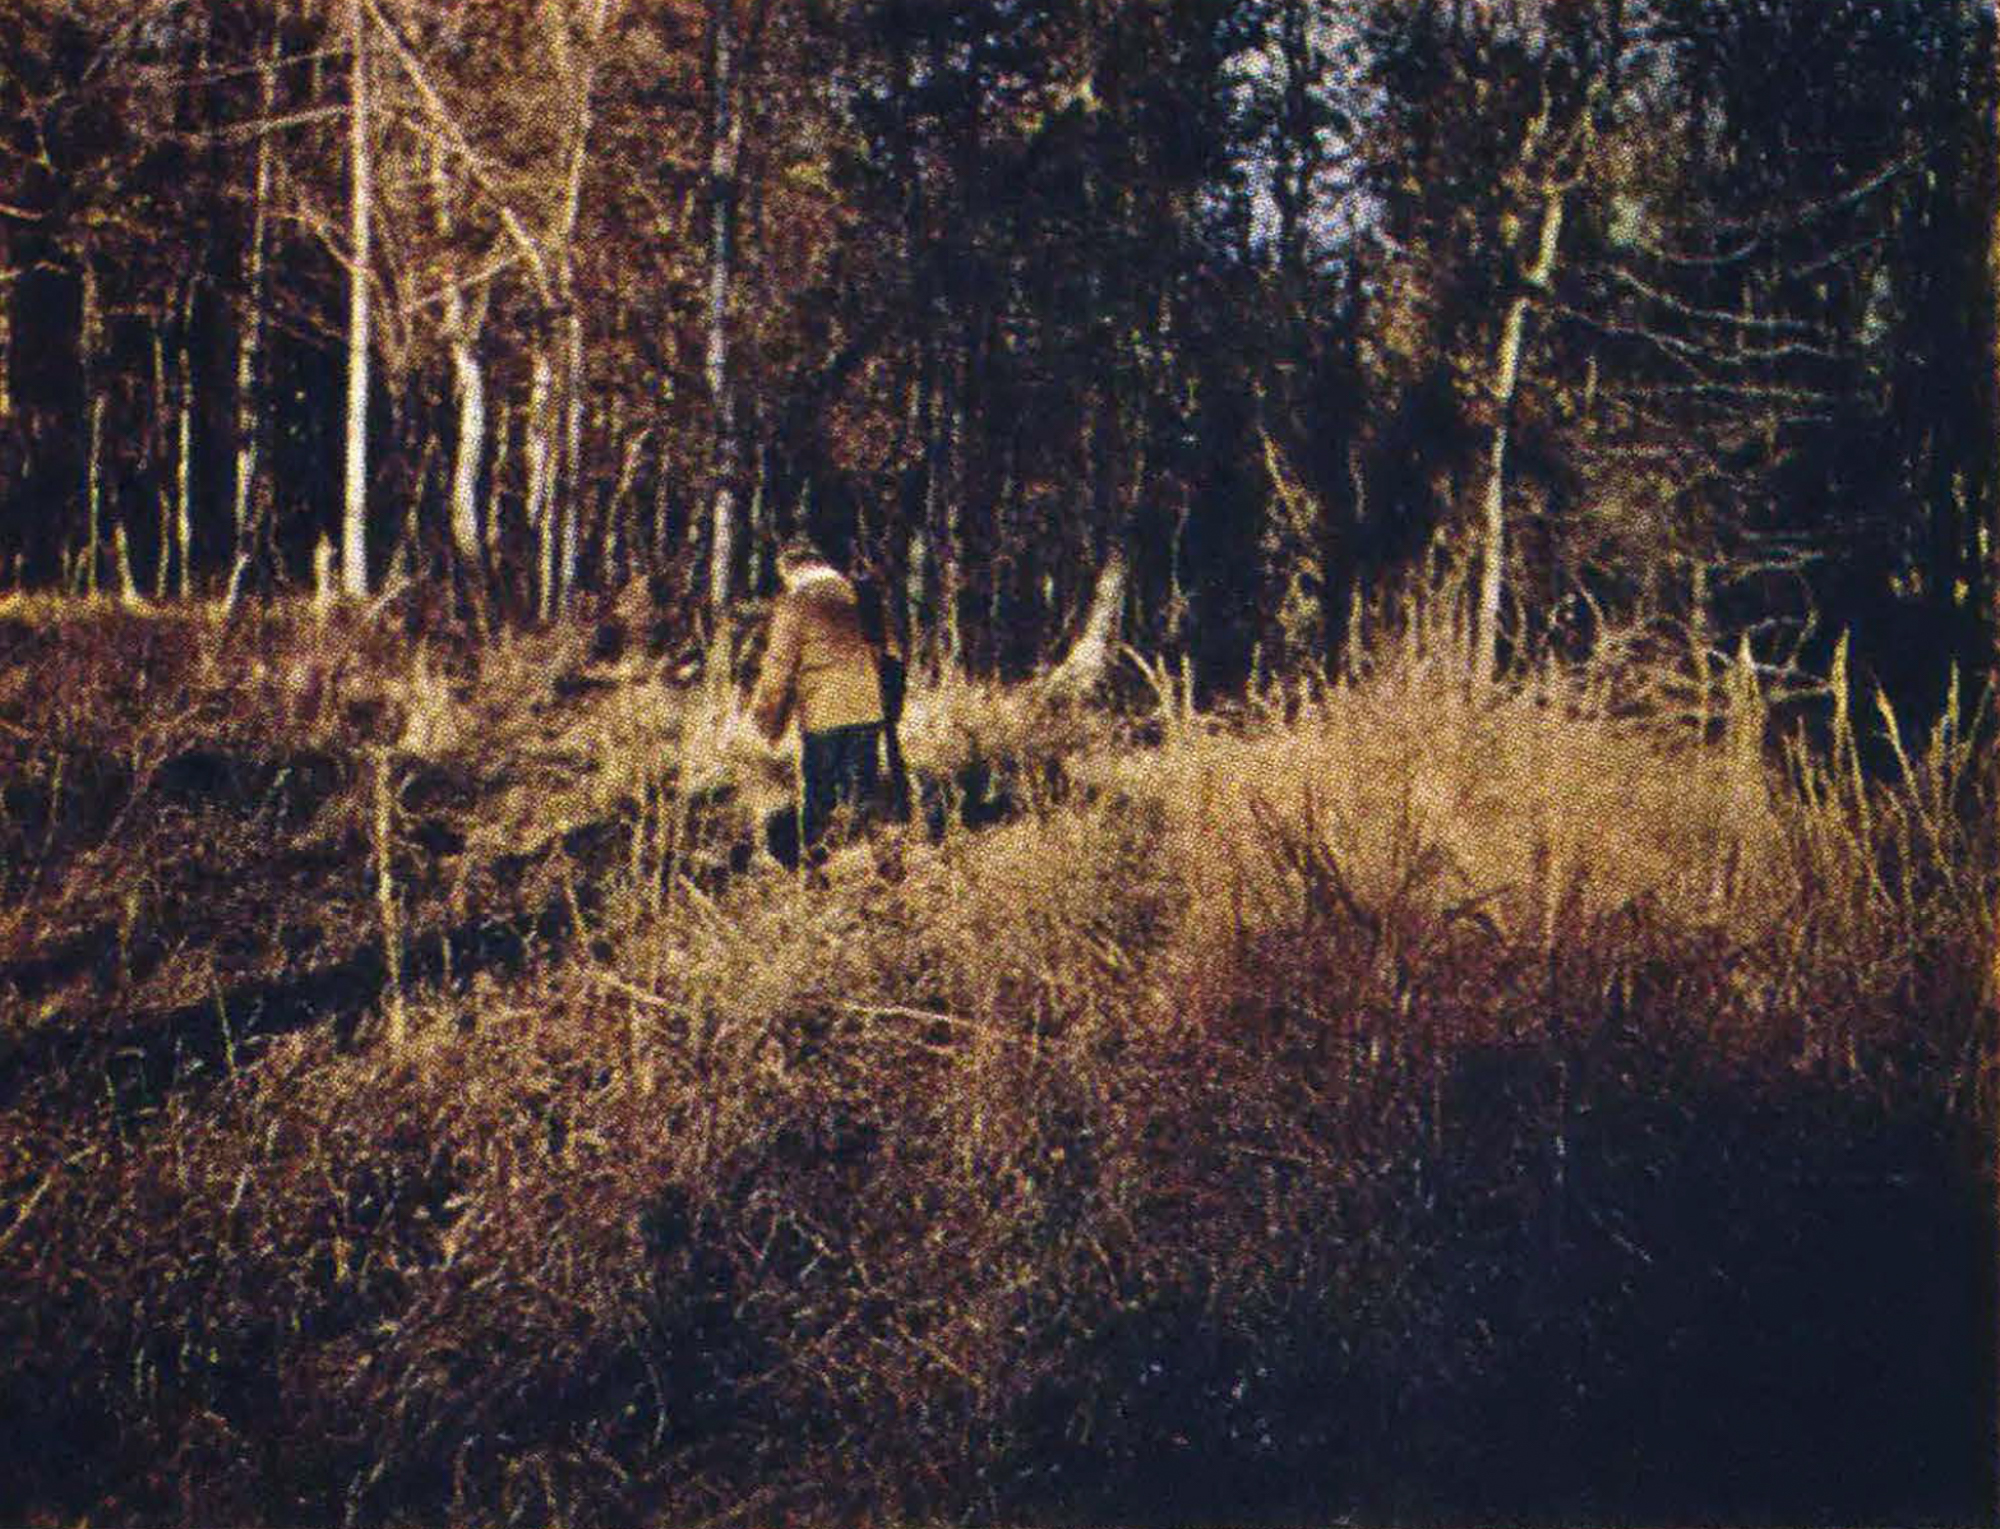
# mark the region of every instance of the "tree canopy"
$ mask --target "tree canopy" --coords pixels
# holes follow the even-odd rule
[[[1680,624],[1776,658],[1829,646],[1843,629],[1886,683],[1918,697],[1990,655],[1995,497],[1991,221],[1996,153],[1992,19],[1981,5],[1900,0],[1148,0],[1141,4],[917,0],[517,0],[468,8],[430,0],[162,0],[140,7],[21,0],[0,80],[0,558],[10,583],[163,598],[304,587],[326,538],[352,592],[401,581],[525,621],[640,583],[695,630],[768,585],[776,539],[802,526],[884,579],[925,661],[1017,675],[1050,659],[1108,590],[1131,641],[1187,660],[1206,691],[1329,663],[1439,548],[1479,575],[1467,598],[1486,662],[1607,618]]]

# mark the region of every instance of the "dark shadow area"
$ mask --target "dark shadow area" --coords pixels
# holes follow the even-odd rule
[[[1641,1053],[1636,1044],[1593,1059],[1569,1056],[1567,1081],[1544,1054],[1468,1054],[1448,1079],[1447,1117],[1463,1122],[1438,1144],[1381,1170],[1398,1189],[1397,1221],[1315,1249],[1272,1246],[1271,1263],[1298,1278],[1251,1291],[1192,1282],[1114,1317],[1067,1376],[1035,1397],[1006,1466],[1000,1520],[1058,1523],[1960,1524],[1991,1521],[1993,1255],[1979,1145],[1946,1120],[1807,1080],[1753,1080]]]

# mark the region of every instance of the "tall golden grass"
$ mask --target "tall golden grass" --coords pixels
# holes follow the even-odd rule
[[[1795,1512],[1931,1513],[1965,1502],[1955,1455],[1922,1487],[1886,1404],[1855,1397],[1809,1449],[1766,1434],[1771,1409],[1906,1362],[1939,1381],[1928,1328],[1897,1315],[1833,1346],[1730,1338],[1710,1285],[1776,1324],[1799,1301],[1937,1295],[1938,1268],[1830,1269],[1853,1178],[1955,1260],[1992,1073],[1980,978],[1996,905],[1983,723],[1951,704],[1921,740],[1835,668],[1822,746],[1771,709],[1747,664],[1703,687],[1701,727],[1647,706],[1659,675],[1551,665],[1511,685],[1468,685],[1447,640],[1388,645],[1350,672],[1211,714],[1164,664],[1129,659],[1155,715],[1115,714],[952,678],[912,696],[906,750],[946,795],[976,766],[1016,808],[998,827],[885,828],[802,877],[762,857],[759,821],[787,792],[784,762],[748,742],[734,700],[677,688],[647,659],[593,662],[587,632],[519,634],[479,653],[284,611],[219,623],[18,612],[0,713],[8,785],[0,946],[9,1111],[0,1130],[0,1390],[25,1503],[98,1521],[697,1522],[725,1516],[1142,1514],[1168,1489],[1280,1511],[1527,1512],[1600,1500],[1591,1443],[1665,1388],[1668,1414],[1623,1511]],[[1714,1418],[1768,1469],[1730,1476]],[[1886,777],[1862,768],[1871,738],[1896,762]]]

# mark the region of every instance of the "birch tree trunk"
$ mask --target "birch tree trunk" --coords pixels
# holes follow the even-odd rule
[[[478,486],[487,430],[486,380],[477,344],[484,327],[489,287],[484,279],[466,285],[449,279],[444,288],[443,332],[452,368],[452,391],[457,413],[448,490],[448,522],[459,588],[465,592],[477,616],[483,620],[485,592]],[[445,145],[433,143],[429,163],[436,233],[447,243],[454,233],[454,205],[460,193],[460,182],[446,170]],[[473,289],[468,302],[467,285]]]
[[[944,444],[947,482],[939,544],[943,652],[946,664],[955,669],[964,667],[966,659],[962,621],[962,606],[965,592],[963,517],[965,490],[964,453],[964,403],[956,391],[946,415]]]
[[[454,287],[447,298],[447,326],[458,416],[453,452],[449,518],[454,550],[466,578],[476,579],[481,567],[481,533],[477,490],[486,429],[487,411],[484,374],[475,346],[476,325],[470,324],[462,296]]]
[[[1568,191],[1567,182],[1551,182],[1544,189],[1539,245],[1535,259],[1524,273],[1522,286],[1508,304],[1496,357],[1492,397],[1495,416],[1483,497],[1483,541],[1480,584],[1474,639],[1473,673],[1482,680],[1494,677],[1497,660],[1497,638],[1506,546],[1505,500],[1509,441],[1529,309],[1535,295],[1547,291],[1555,268]]]
[[[363,0],[349,0],[349,20],[352,55],[350,103],[351,237],[349,280],[349,331],[345,445],[345,487],[342,526],[341,580],[343,593],[352,598],[365,598],[368,586],[366,561],[367,467],[367,408],[369,383],[370,323],[369,267],[371,254],[372,172],[369,147],[366,66],[366,31]]]
[[[715,414],[712,467],[714,477],[708,601],[713,625],[709,674],[716,683],[725,678],[730,643],[729,608],[737,550],[738,513],[734,477],[738,452],[735,405],[729,374],[728,318],[733,277],[734,227],[742,134],[741,118],[735,107],[733,0],[709,0],[712,35],[711,81],[713,138],[709,179],[711,239],[705,370]]]

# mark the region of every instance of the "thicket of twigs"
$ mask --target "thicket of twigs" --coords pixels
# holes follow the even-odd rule
[[[1469,693],[1453,654],[1412,641],[1341,684],[1271,695],[1223,720],[1199,713],[1157,668],[1150,715],[1091,713],[958,683],[915,696],[907,740],[944,811],[793,877],[753,852],[782,773],[734,747],[725,705],[676,687],[644,649],[583,630],[506,639],[482,654],[274,612],[238,624],[18,609],[0,624],[0,1098],[0,1461],[15,1515],[42,1522],[745,1523],[797,1517],[1071,1519],[1572,1517],[1963,1521],[1987,1507],[1990,1034],[1978,1004],[1995,891],[1971,717],[1889,743],[1893,718],[1839,704],[1815,747],[1792,744],[1743,672],[1698,697],[1706,731],[1634,706],[1629,676],[1587,668]]]

